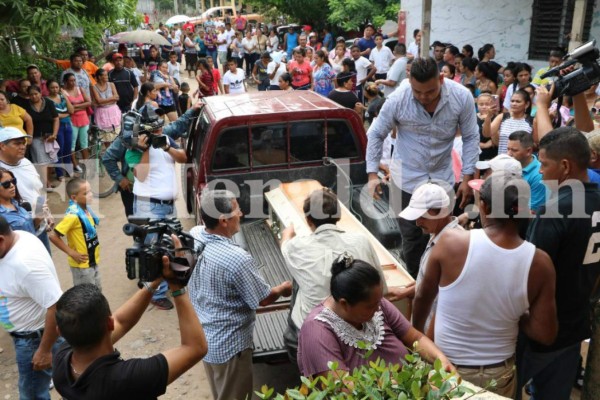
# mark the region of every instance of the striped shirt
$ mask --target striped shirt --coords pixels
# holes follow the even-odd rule
[[[405,192],[412,193],[416,187],[432,179],[442,180],[453,186],[454,182],[451,153],[457,129],[461,130],[463,142],[462,163],[462,175],[470,175],[474,173],[479,151],[479,134],[473,98],[469,90],[454,81],[446,79],[441,87],[440,100],[432,117],[414,97],[408,78],[388,97],[378,117],[367,131],[368,141],[366,158],[367,164],[367,173],[377,173],[382,154],[383,143],[389,132],[397,126],[398,130],[390,167],[393,181]]]
[[[255,262],[251,255],[227,237],[208,233],[203,227],[195,227],[189,232],[194,238],[205,245],[202,257],[198,262],[188,284],[190,297],[194,308],[203,326],[209,346],[209,350],[203,361],[214,364],[222,364],[227,362],[240,352],[253,347],[253,332],[255,321],[255,310],[259,307],[259,303],[269,295],[271,289],[259,273]]]
[[[514,119],[511,117],[507,118],[502,121],[499,129],[499,133],[498,154],[506,154],[507,152],[508,139],[511,134],[516,131],[525,131],[531,134],[533,130],[531,122],[526,118],[520,119]]]

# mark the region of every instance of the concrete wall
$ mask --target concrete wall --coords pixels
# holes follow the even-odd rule
[[[437,40],[454,44],[460,49],[466,44],[472,45],[477,55],[477,50],[485,43],[493,43],[496,50],[496,61],[504,65],[509,61],[522,61],[526,60],[537,69],[546,65],[546,62],[528,60],[528,50],[531,27],[532,9],[533,0],[480,0],[476,2],[469,0],[432,0],[431,42]],[[422,9],[422,0],[401,0],[401,9],[407,11],[407,41],[411,43],[413,30],[421,27]],[[596,28],[600,38],[600,22]]]
[[[590,0],[587,1],[595,1],[595,7],[594,5],[592,24],[590,32],[590,40],[592,39],[596,39],[597,41],[597,47],[600,46],[600,1]]]

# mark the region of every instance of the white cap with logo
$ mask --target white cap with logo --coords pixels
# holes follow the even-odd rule
[[[415,220],[424,215],[429,209],[441,209],[449,207],[450,203],[450,199],[447,193],[441,186],[431,183],[426,183],[416,189],[413,193],[409,204],[398,216],[407,220]]]

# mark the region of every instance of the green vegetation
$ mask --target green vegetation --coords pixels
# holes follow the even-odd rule
[[[382,25],[386,19],[396,21],[401,2],[394,0],[269,0],[248,0],[246,2],[258,8],[260,12],[275,9],[278,13],[289,16],[290,20],[310,24],[316,27],[321,27],[327,24],[340,30],[360,30],[367,22],[371,22],[378,26]]]
[[[312,380],[301,376],[302,386],[298,388],[286,390],[285,394],[275,394],[273,388],[269,388],[265,385],[256,393],[259,398],[267,400],[300,399],[312,400],[321,399],[403,399],[445,400],[462,397],[462,395],[475,393],[461,384],[461,379],[454,373],[445,372],[439,359],[432,366],[420,358],[417,352],[407,355],[405,364],[388,364],[383,360],[370,361],[368,366],[363,366],[344,376],[342,372],[337,372],[338,366],[336,362],[329,362],[330,372],[327,377],[318,377]],[[491,382],[489,386],[494,386],[496,382]],[[364,356],[369,358],[369,352]],[[337,377],[343,375],[343,380]]]
[[[33,45],[42,54],[53,55],[64,47],[64,42],[69,42],[66,46],[70,49],[67,54],[77,45],[85,45],[92,51],[97,54],[101,51],[102,46],[101,39],[105,29],[117,32],[124,29],[128,26],[136,26],[142,19],[136,13],[137,0],[0,0],[0,9],[5,10],[0,16],[0,35],[16,39],[21,55],[33,54]],[[83,29],[83,39],[71,39],[63,34],[63,29]],[[8,42],[1,42],[0,46],[9,47]],[[61,57],[66,56],[62,52]]]

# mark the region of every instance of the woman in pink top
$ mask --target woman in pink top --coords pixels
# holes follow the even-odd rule
[[[298,354],[298,366],[303,376],[328,375],[328,361],[338,362],[338,373],[349,372],[356,368],[375,360],[379,357],[389,363],[401,364],[407,352],[407,347],[411,348],[415,342],[419,342],[418,352],[425,359],[432,362],[438,357],[447,371],[456,369],[436,345],[423,334],[415,329],[396,307],[383,297],[383,287],[379,273],[372,265],[360,260],[354,260],[346,254],[332,265],[330,288],[331,296],[312,310],[305,320],[299,333]],[[374,351],[368,358],[363,357],[368,349]]]
[[[71,116],[72,132],[73,130],[71,148],[74,170],[79,173],[83,172],[82,168],[78,165],[78,159],[74,156],[78,138],[83,158],[85,159],[89,158],[88,143],[88,132],[90,123],[87,110],[91,105],[91,101],[87,94],[77,86],[74,74],[70,73],[66,73],[63,78],[63,82],[64,88],[62,92],[65,97],[70,101],[74,108],[74,112]]]
[[[295,90],[309,90],[312,84],[312,68],[310,64],[310,60],[305,60],[306,54],[304,49],[298,48],[293,51],[293,56],[294,60],[288,63],[288,70],[292,77],[292,85]]]

